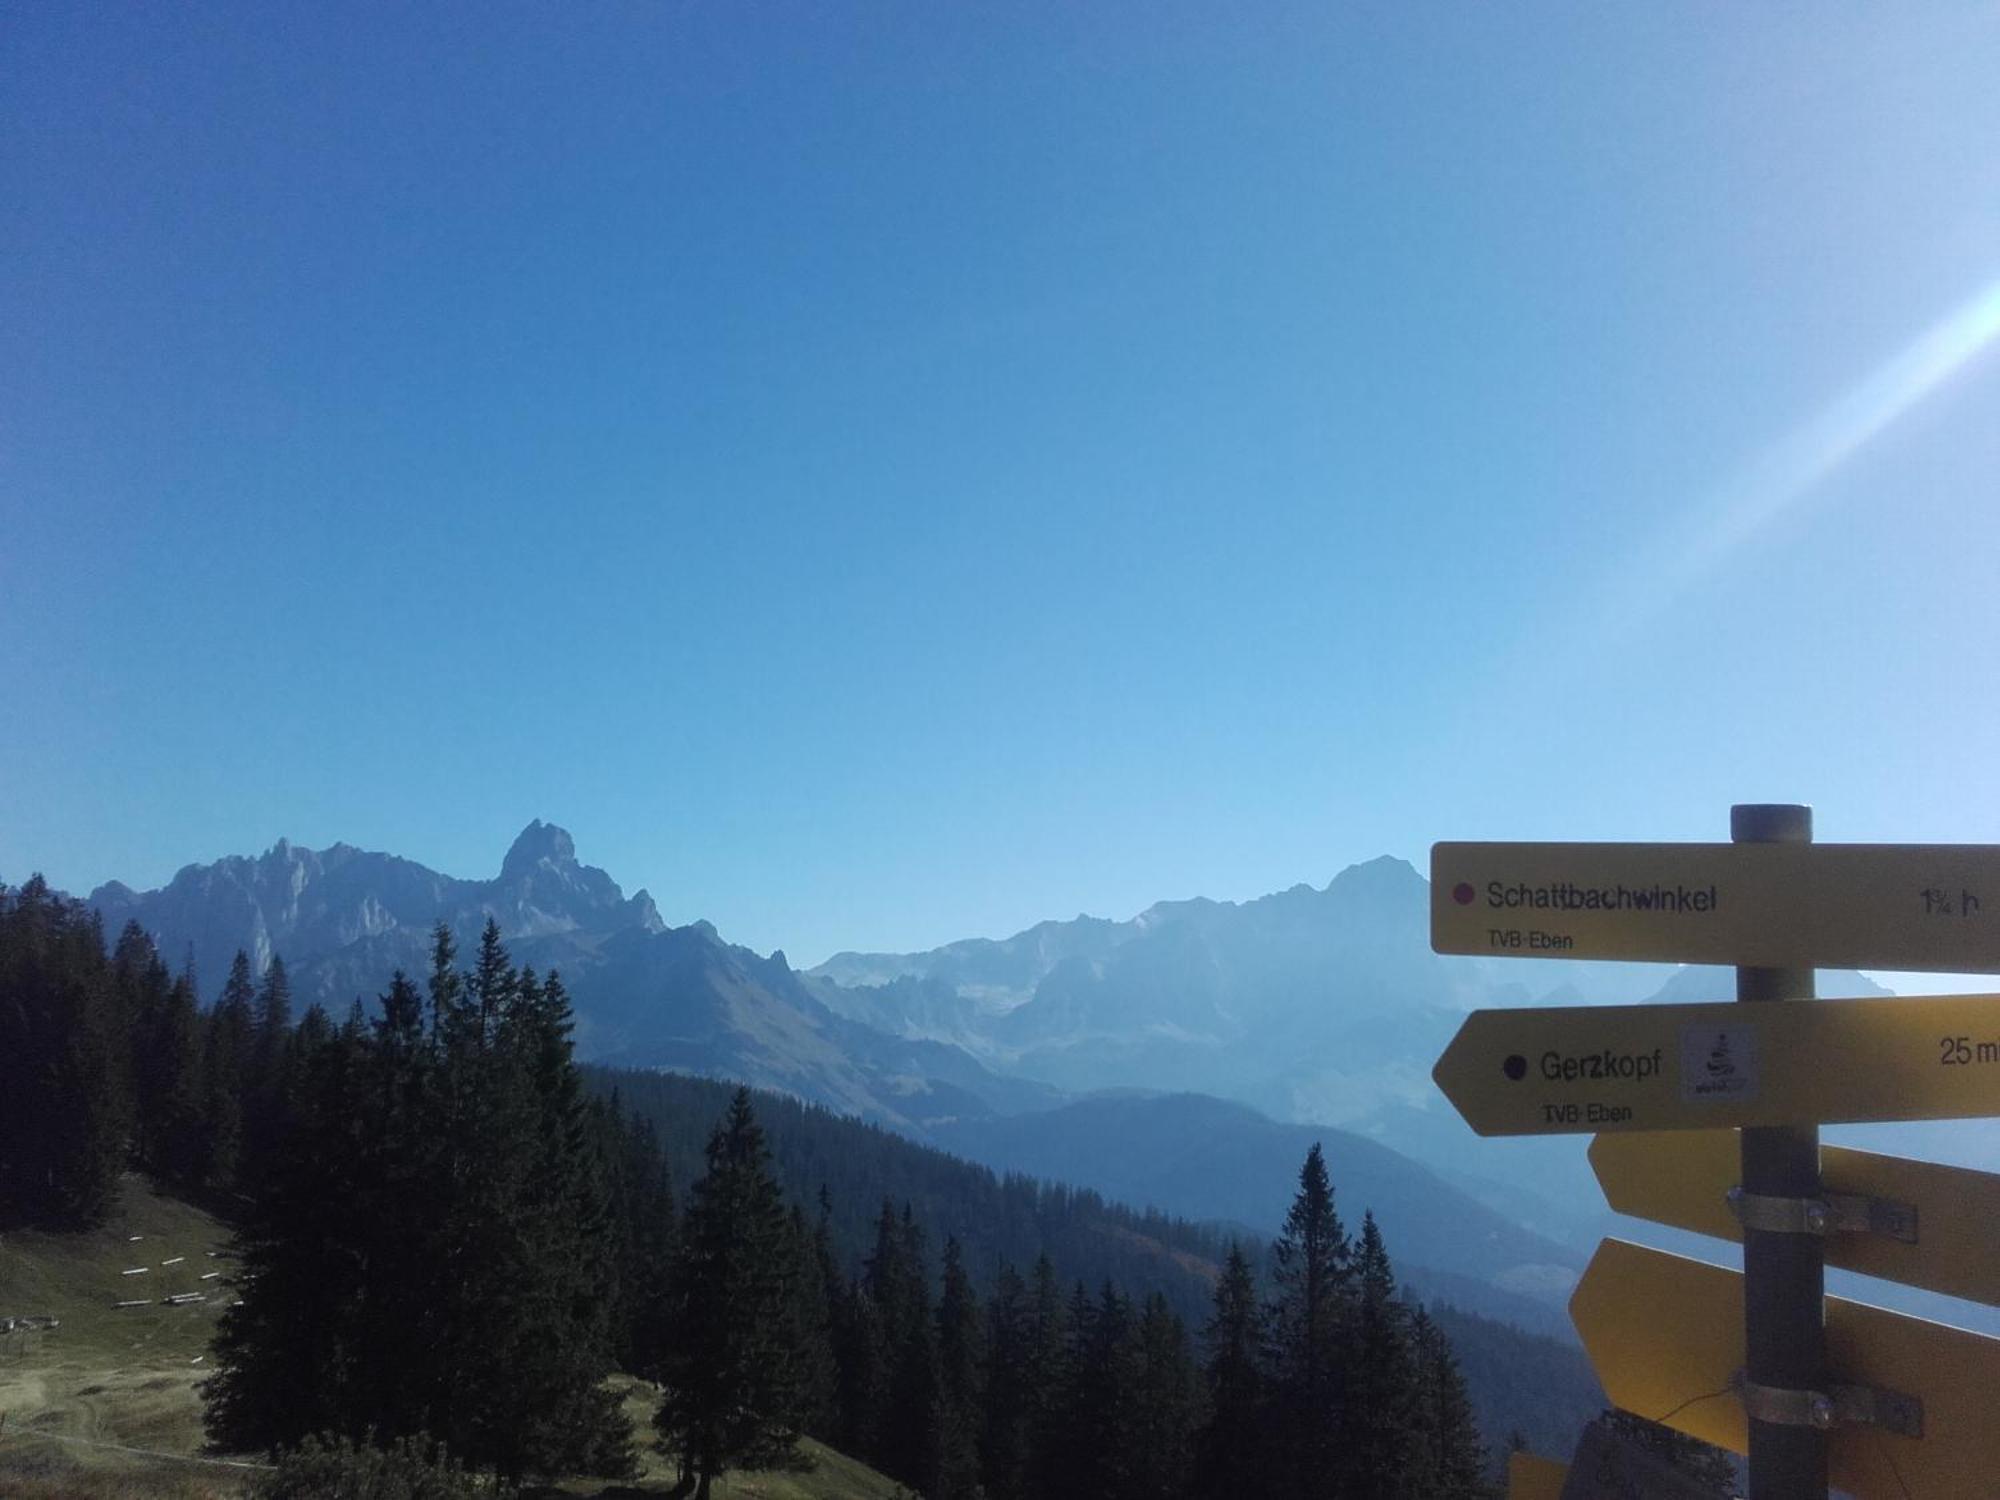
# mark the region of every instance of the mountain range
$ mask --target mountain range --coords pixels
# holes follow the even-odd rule
[[[337,844],[317,852],[281,841],[263,854],[185,867],[162,889],[140,893],[114,880],[89,895],[111,934],[137,920],[175,963],[185,954],[211,996],[239,947],[260,967],[282,952],[298,997],[340,1011],[383,990],[392,971],[425,972],[437,923],[467,952],[491,918],[518,962],[560,971],[574,998],[578,1055],[589,1062],[733,1079],[819,1103],[1001,1168],[1033,1172],[1190,1217],[1256,1225],[1274,1223],[1309,1140],[1327,1140],[1352,1217],[1373,1206],[1402,1258],[1435,1279],[1481,1287],[1461,1301],[1519,1321],[1559,1303],[1585,1249],[1610,1222],[1575,1139],[1478,1142],[1431,1086],[1430,1066],[1472,1007],[1728,997],[1728,971],[1582,962],[1439,957],[1428,949],[1428,884],[1407,862],[1385,857],[1253,901],[1163,901],[1125,922],[1087,916],[913,954],[839,953],[808,972],[726,941],[707,921],[670,927],[644,889],[628,896],[606,871],[580,862],[568,832],[538,820],[519,833],[492,879],[453,878],[397,856]],[[1823,975],[1822,994],[1881,993],[1860,975]]]
[[[175,963],[185,954],[211,995],[240,947],[260,972],[274,953],[282,954],[299,1003],[318,1002],[338,1013],[381,992],[393,971],[428,972],[434,927],[443,922],[466,954],[489,918],[496,922],[516,962],[560,972],[573,998],[578,1054],[592,1061],[725,1077],[796,1095],[874,1121],[920,1133],[932,1120],[1052,1104],[1057,1094],[1045,1085],[995,1074],[961,1049],[918,1037],[890,1034],[831,1011],[778,951],[766,957],[724,941],[706,921],[670,928],[643,889],[628,898],[607,872],[579,861],[570,834],[538,819],[520,832],[492,880],[456,879],[400,857],[339,844],[317,852],[282,841],[263,854],[185,867],[163,888],[141,894],[114,880],[88,896],[114,937],[128,920],[140,923]]]
[[[1480,1143],[1435,1090],[1429,1071],[1467,1012],[1476,1008],[1733,998],[1733,974],[1725,969],[1547,959],[1441,957],[1429,949],[1429,882],[1405,861],[1385,857],[1349,867],[1322,888],[1302,885],[1241,904],[1203,899],[1163,902],[1122,923],[1091,917],[1043,923],[1003,940],[975,939],[913,954],[840,953],[808,972],[829,1008],[896,1034],[954,1043],[993,1067],[1075,1091],[1116,1088],[1202,1092],[1241,1101],[1278,1120],[1343,1127],[1416,1157],[1452,1183],[1517,1219],[1582,1240],[1604,1217],[1577,1143],[1547,1139]],[[1819,978],[1822,995],[1886,994],[1861,974],[1830,971]]]

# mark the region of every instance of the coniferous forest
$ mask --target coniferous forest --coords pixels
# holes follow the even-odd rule
[[[136,926],[107,949],[95,914],[34,882],[0,893],[0,1054],[17,1061],[0,1102],[0,1210],[8,1223],[80,1228],[102,1218],[128,1168],[217,1207],[237,1226],[239,1302],[222,1317],[205,1398],[210,1435],[222,1449],[285,1451],[317,1439],[439,1442],[457,1462],[502,1477],[628,1473],[635,1443],[661,1444],[699,1496],[733,1470],[798,1464],[803,1435],[859,1457],[923,1496],[1135,1500],[1225,1493],[1293,1497],[1485,1496],[1491,1472],[1449,1338],[1430,1314],[1399,1296],[1390,1255],[1371,1216],[1346,1224],[1317,1146],[1301,1166],[1296,1200],[1268,1251],[1078,1193],[978,1172],[979,1193],[944,1210],[940,1159],[856,1125],[898,1168],[788,1147],[782,1175],[758,1110],[786,1119],[800,1107],[697,1081],[583,1072],[571,1060],[569,1003],[558,977],[515,968],[492,924],[468,957],[439,929],[426,976],[392,975],[374,1005],[293,1017],[281,959],[257,976],[241,954],[206,1011],[189,967],[175,974]],[[623,1369],[658,1390],[651,1431],[632,1432],[605,1377]],[[698,1155],[678,1146],[691,1096],[714,1106]]]

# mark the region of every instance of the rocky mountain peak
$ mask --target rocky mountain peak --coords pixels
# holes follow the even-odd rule
[[[649,892],[642,888],[631,897],[628,906],[637,926],[649,933],[658,933],[667,930],[666,924]]]
[[[575,845],[571,835],[559,826],[536,819],[524,828],[513,843],[503,861],[500,879],[511,880],[530,875],[543,865],[558,869],[576,865]]]

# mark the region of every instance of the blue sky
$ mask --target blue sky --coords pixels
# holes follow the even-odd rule
[[[1190,894],[1243,898],[1443,838],[1723,838],[1732,800],[1810,800],[1824,839],[2000,842],[2000,8],[1986,6],[591,5],[43,8],[13,13],[0,54],[0,700],[0,876],[158,884],[189,860],[340,839],[479,876],[531,816],[569,826],[585,858],[737,940],[812,963],[838,947],[903,948]]]

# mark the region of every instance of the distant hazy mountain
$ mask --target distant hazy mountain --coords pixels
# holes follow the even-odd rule
[[[1429,950],[1428,882],[1404,861],[1382,858],[1346,869],[1321,890],[1305,885],[1241,904],[1200,899],[1159,903],[1129,921],[1045,922],[1007,939],[963,941],[917,955],[841,953],[810,972],[828,1006],[880,1029],[959,1044],[991,1066],[1082,1093],[1101,1090],[1198,1091],[1243,1101],[1278,1119],[1344,1127],[1424,1161],[1455,1185],[1515,1220],[1579,1243],[1604,1220],[1578,1140],[1478,1142],[1436,1091],[1429,1072],[1466,1012],[1471,1008],[1734,998],[1731,970],[1581,961],[1442,957]],[[1884,993],[1858,973],[1822,973],[1823,996]]]
[[[537,820],[520,833],[493,880],[455,879],[403,858],[340,844],[316,852],[281,841],[264,854],[186,867],[165,888],[141,894],[113,881],[89,896],[113,938],[127,920],[139,921],[175,966],[191,951],[206,996],[212,997],[238,948],[247,949],[260,971],[273,953],[283,953],[297,995],[335,1010],[382,991],[394,969],[425,973],[435,923],[449,924],[466,959],[488,917],[496,920],[516,962],[561,971],[575,1002],[579,1054],[588,1060],[722,1076],[791,1093],[845,1112],[920,1132],[937,1119],[1051,1103],[1053,1091],[1025,1080],[997,1077],[961,1050],[916,1037],[890,1035],[827,1009],[778,952],[767,958],[726,942],[705,922],[669,929],[644,890],[628,898],[606,871],[580,863],[568,832]]]
[[[1088,917],[1044,923],[1008,939],[963,941],[921,955],[840,954],[811,971],[828,1006],[880,1029],[959,1044],[994,1066],[1070,1089],[1189,1089],[1237,1097],[1285,1118],[1344,1124],[1396,1104],[1424,1107],[1432,1098],[1430,1065],[1464,1012],[1474,1006],[1639,998],[1661,984],[1666,968],[1438,957],[1428,950],[1427,882],[1405,862],[1385,857],[1344,871],[1322,890],[1303,885],[1243,904],[1200,899],[1160,903],[1124,923]]]

